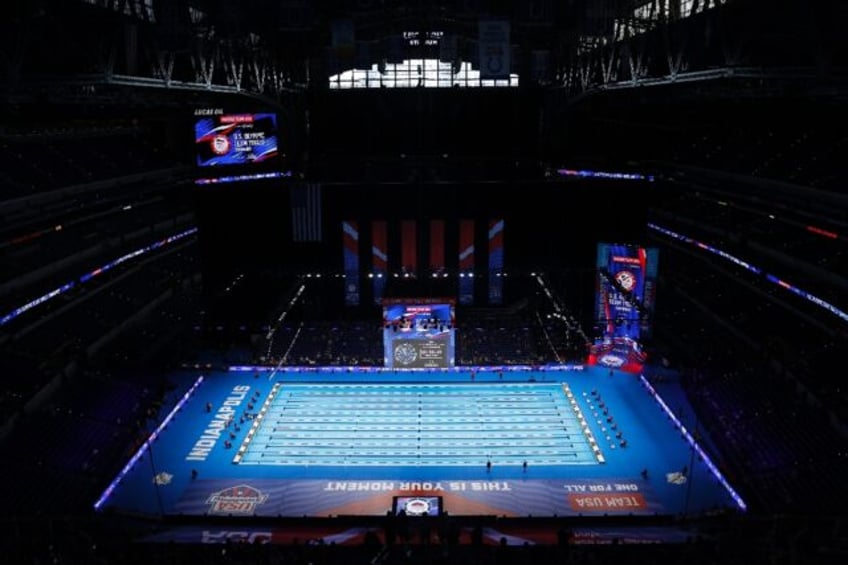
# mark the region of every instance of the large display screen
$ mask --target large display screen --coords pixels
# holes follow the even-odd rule
[[[453,303],[423,303],[419,301],[410,300],[409,302],[384,303],[384,363],[386,367],[397,368],[432,368],[453,367],[455,363],[455,324]]]
[[[598,247],[595,315],[600,331],[593,346],[590,361],[614,368],[622,368],[626,370],[638,370],[645,359],[638,342],[650,335],[652,311],[654,306],[658,255],[656,249],[633,245],[600,243]]]
[[[198,118],[195,123],[195,135],[196,161],[198,166],[222,166],[258,163],[274,158],[278,153],[278,147],[276,115],[272,113],[260,113],[226,114],[222,114]]]
[[[642,326],[641,319],[644,314],[643,302],[645,297],[646,275],[648,271],[648,251],[641,246],[602,243],[598,245],[597,273],[596,320],[603,329],[604,338],[623,337],[639,341]]]

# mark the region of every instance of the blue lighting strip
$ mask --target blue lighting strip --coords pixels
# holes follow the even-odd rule
[[[564,365],[556,364],[546,365],[467,366],[462,366],[438,368],[397,368],[358,366],[281,366],[263,365],[259,366],[255,365],[229,366],[227,370],[231,372],[249,371],[258,372],[307,373],[379,373],[412,372],[469,373],[473,371],[478,373],[493,372],[518,372],[541,371],[547,372],[562,371],[584,371],[584,364],[568,364]]]
[[[682,235],[652,223],[648,223],[648,227],[663,234],[683,242],[687,243],[715,254],[744,268],[756,274],[763,274],[767,280],[811,302],[835,315],[844,321],[848,322],[848,313],[826,301],[785,281],[774,275],[768,273],[764,273],[762,270],[743,261],[730,254],[688,237]]]
[[[289,178],[293,176],[292,171],[280,171],[276,172],[260,173],[228,176],[207,178],[199,178],[194,181],[196,185],[223,184],[237,182],[266,179],[279,178]]]
[[[717,255],[744,268],[749,271],[758,274],[762,274],[762,270],[728,253],[704,243],[672,231],[652,223],[647,223],[648,227],[665,235],[684,242]]]
[[[173,235],[131,252],[80,276],[77,281],[71,281],[17,308],[0,318],[0,326],[4,325],[31,309],[46,302],[55,297],[74,288],[78,284],[83,284],[120,264],[179,240],[197,232],[198,228],[194,227],[180,233]]]
[[[566,169],[558,169],[557,172],[560,176],[571,176],[585,178],[601,178],[621,180],[646,180],[652,183],[656,178],[652,175],[645,175],[634,173],[612,172]]]
[[[669,408],[663,399],[655,390],[644,376],[640,374],[640,379],[642,383],[680,430],[691,447],[695,450],[718,481],[722,484],[741,510],[746,512],[747,506],[741,497],[726,480],[719,470],[679,419],[675,415]]]
[[[175,415],[184,405],[188,401],[190,397],[203,381],[205,377],[199,376],[198,378],[161,423],[152,433],[128,462],[114,480],[109,484],[100,497],[94,504],[94,509],[99,510],[117,486],[149,447],[151,442],[154,441]]]
[[[4,325],[25,312],[71,289],[75,286],[75,282],[71,281],[49,292],[44,295],[33,300],[13,310],[1,318],[0,319],[0,326]]]
[[[771,274],[766,274],[766,279],[795,294],[810,301],[819,306],[827,310],[840,318],[844,321],[848,322],[848,314],[830,303],[811,294]]]

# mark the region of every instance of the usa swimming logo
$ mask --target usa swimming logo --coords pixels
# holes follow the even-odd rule
[[[602,365],[613,368],[619,368],[624,365],[625,359],[620,356],[613,354],[608,353],[600,357],[599,362]]]
[[[251,515],[255,512],[256,507],[266,502],[268,495],[257,489],[251,486],[242,484],[237,486],[231,487],[214,493],[207,499],[206,503],[211,505],[209,513],[214,514],[229,514]]]

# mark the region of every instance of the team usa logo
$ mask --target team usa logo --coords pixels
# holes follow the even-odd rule
[[[431,510],[430,504],[427,500],[416,498],[406,502],[403,508],[405,513],[410,516],[422,516]]]
[[[213,152],[217,155],[223,155],[227,154],[230,150],[231,145],[230,141],[227,136],[223,135],[215,135],[211,141],[211,147]]]
[[[615,278],[616,282],[626,291],[631,292],[634,288],[636,284],[636,276],[629,271],[623,270],[616,273]]]
[[[171,483],[173,478],[173,474],[163,471],[154,476],[153,483],[159,486],[165,486]]]
[[[685,473],[679,471],[673,472],[666,473],[666,479],[668,483],[676,485],[682,485],[687,482],[687,478]]]
[[[252,515],[255,511],[256,507],[266,502],[268,495],[253,487],[243,484],[237,486],[231,487],[214,493],[207,499],[206,503],[211,505],[209,512],[212,514],[229,514]]]

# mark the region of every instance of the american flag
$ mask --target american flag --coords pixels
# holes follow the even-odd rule
[[[293,242],[318,242],[322,241],[321,185],[316,183],[304,183],[293,186],[291,193],[292,233]]]

